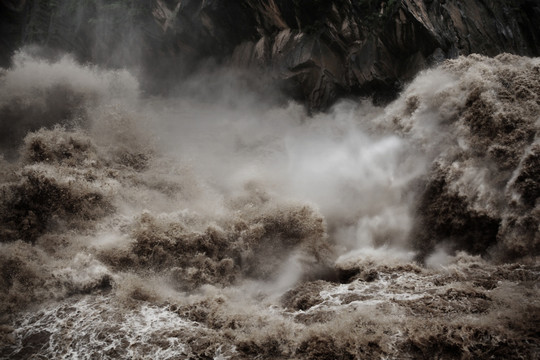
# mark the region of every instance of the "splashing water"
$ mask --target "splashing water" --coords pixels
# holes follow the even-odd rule
[[[540,352],[537,333],[540,311],[538,280],[540,167],[539,158],[540,60],[507,55],[489,58],[474,55],[453,60],[420,74],[393,103],[382,109],[365,101],[340,103],[324,114],[308,116],[299,104],[280,104],[226,83],[228,91],[215,98],[181,95],[164,98],[142,97],[136,79],[125,71],[111,71],[79,65],[67,56],[53,63],[20,53],[0,78],[1,151],[0,242],[0,357],[13,359],[38,357],[59,358],[284,358],[537,358]],[[191,83],[188,88],[204,94],[205,83]]]

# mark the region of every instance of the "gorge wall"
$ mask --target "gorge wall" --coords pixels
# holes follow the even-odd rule
[[[4,0],[0,2],[2,18],[0,52],[3,65],[8,63],[11,52],[22,44],[39,44],[73,53],[79,59],[113,67],[138,66],[146,76],[149,91],[162,91],[165,83],[173,84],[197,70],[206,69],[216,63],[261,70],[269,74],[292,96],[314,109],[324,109],[340,97],[350,95],[369,95],[382,102],[395,98],[397,93],[418,71],[445,59],[475,53],[493,56],[503,52],[532,56],[540,55],[540,30],[536,25],[540,17],[540,5],[534,0],[507,1],[493,0],[459,1],[455,0],[331,0],[286,0],[201,1],[185,0],[104,1],[89,0],[81,3],[71,0],[44,1],[40,0]]]
[[[333,0],[203,0],[0,0],[0,359],[232,359],[539,359],[540,351],[540,105],[539,0],[501,1]]]

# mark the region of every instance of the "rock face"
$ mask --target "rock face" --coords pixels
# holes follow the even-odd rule
[[[539,55],[540,32],[534,24],[540,19],[540,7],[536,1],[521,1],[510,3],[502,1],[432,1],[412,0],[390,1],[360,1],[344,0],[324,1],[246,0],[225,6],[223,1],[205,2],[189,1],[157,2],[156,18],[164,31],[172,35],[172,43],[180,49],[197,49],[202,56],[226,57],[233,65],[270,68],[276,77],[287,80],[287,86],[298,99],[306,100],[311,107],[325,107],[340,95],[352,93],[369,94],[383,99],[393,96],[403,83],[409,81],[419,70],[444,59],[475,52],[493,56],[504,51],[526,55]],[[198,49],[200,42],[205,45]]]
[[[377,101],[389,99],[420,70],[441,60],[471,53],[479,53],[492,56],[504,52],[533,56],[540,54],[540,30],[536,25],[540,20],[540,5],[534,0],[505,1],[499,0],[460,1],[456,0],[244,0],[234,2],[183,0],[116,1],[105,4],[95,1],[78,2],[67,0],[50,2],[42,1],[5,0],[0,2],[2,9],[2,53],[4,57],[19,43],[39,43],[73,52],[83,60],[90,60],[114,66],[144,63],[145,72],[155,79],[177,79],[194,70],[209,59],[234,66],[263,69],[280,81],[293,97],[306,103],[312,108],[324,108],[340,96],[351,94],[373,95]]]

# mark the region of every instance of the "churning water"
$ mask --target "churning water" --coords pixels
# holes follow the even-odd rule
[[[156,98],[140,95],[137,80],[126,71],[112,71],[81,65],[66,57],[52,63],[21,52],[0,78],[0,216],[0,357],[8,359],[120,359],[331,359],[502,358],[531,359],[540,358],[540,265],[537,259],[540,248],[540,60],[503,54],[493,59],[479,56],[461,57],[419,74],[396,101],[381,109],[365,101],[339,103],[326,113],[309,116],[297,103],[284,104],[244,90],[231,73],[220,74],[207,94],[206,80],[192,81],[174,96]]]

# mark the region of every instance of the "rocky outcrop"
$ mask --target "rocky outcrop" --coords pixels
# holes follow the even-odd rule
[[[234,2],[186,0],[113,1],[106,4],[96,1],[77,2],[72,0],[45,1],[3,0],[0,4],[7,12],[2,11],[2,53],[4,57],[18,44],[35,42],[75,53],[82,61],[92,61],[112,66],[143,64],[151,84],[177,80],[208,64],[208,59],[238,67],[263,69],[279,80],[293,97],[306,103],[312,108],[324,108],[340,96],[351,94],[373,95],[376,101],[389,99],[420,70],[444,59],[472,53],[479,53],[492,56],[502,52],[507,52],[531,56],[540,54],[540,30],[536,25],[540,19],[540,6],[536,0],[521,0],[510,2],[499,0],[459,1],[455,0],[243,0]]]
[[[540,19],[540,7],[535,1],[519,1],[510,3],[502,1],[470,1],[444,0],[358,1],[346,0],[320,1],[247,0],[224,7],[223,1],[201,2],[185,1],[158,1],[155,15],[164,32],[170,34],[172,42],[167,46],[176,46],[181,51],[196,51],[197,55],[221,57],[236,66],[260,67],[271,70],[276,77],[284,80],[294,96],[307,102],[312,107],[325,107],[340,95],[354,93],[374,95],[380,99],[392,97],[398,89],[421,69],[444,59],[472,53],[480,53],[492,56],[502,52],[532,55],[539,55],[540,32],[534,24]]]

